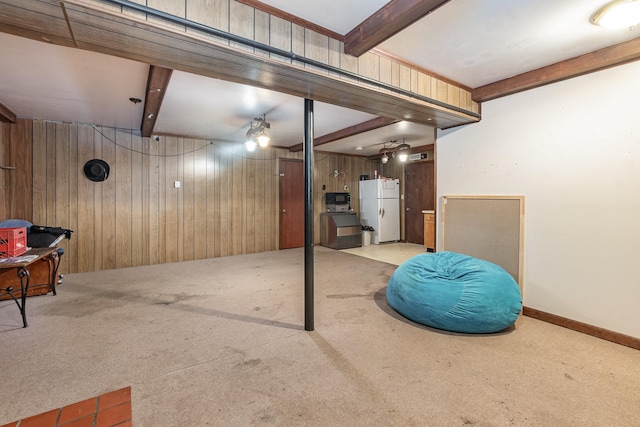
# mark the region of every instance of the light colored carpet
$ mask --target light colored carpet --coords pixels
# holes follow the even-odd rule
[[[399,316],[386,304],[385,286],[396,266],[321,247],[315,247],[316,331],[303,331],[304,258],[302,249],[66,276],[57,296],[31,297],[28,302],[29,328],[21,329],[18,309],[7,301],[0,303],[0,359],[2,363],[0,425],[116,389],[132,386],[133,424],[137,426],[372,426],[498,426],[509,425],[554,426],[637,426],[640,415],[640,357],[638,351],[526,317],[506,333],[477,336],[447,333],[418,325]]]
[[[368,258],[390,263],[395,265],[399,265],[413,256],[427,252],[423,245],[407,243],[400,243],[390,242],[388,243],[374,244],[353,248],[340,250],[343,252],[361,256]]]

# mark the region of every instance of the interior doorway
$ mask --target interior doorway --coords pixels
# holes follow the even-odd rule
[[[407,243],[411,243],[424,244],[424,219],[422,210],[435,210],[435,191],[434,160],[412,162],[405,164],[405,238]]]
[[[304,232],[304,165],[302,160],[292,159],[279,159],[279,208],[280,206],[279,248],[284,249],[295,248],[304,246],[305,237]]]

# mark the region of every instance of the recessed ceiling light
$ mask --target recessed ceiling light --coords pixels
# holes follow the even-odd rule
[[[355,147],[355,150],[363,150],[363,147],[361,146],[357,146],[359,147]]]
[[[591,18],[592,23],[606,28],[615,30],[622,29],[629,29],[634,27],[640,23],[640,0],[615,0],[608,3],[598,10]]]

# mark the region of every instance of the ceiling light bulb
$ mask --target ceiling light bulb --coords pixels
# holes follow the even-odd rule
[[[257,137],[258,143],[261,146],[259,147],[263,147],[263,148],[267,146],[270,140],[270,139],[267,135],[263,134]]]
[[[251,140],[247,140],[245,143],[245,148],[246,146],[247,151],[251,152],[255,151],[257,145],[255,141]]]
[[[400,153],[399,152],[398,157],[401,162],[405,162],[407,160],[408,156],[408,154],[406,153]]]
[[[640,0],[615,0],[605,5],[594,14],[591,20],[594,24],[613,30],[624,29],[628,29],[632,28],[640,23]]]
[[[385,164],[387,163],[389,159],[386,154],[386,153],[382,155],[381,161],[384,165]]]

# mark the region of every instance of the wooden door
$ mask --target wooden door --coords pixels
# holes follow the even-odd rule
[[[435,193],[434,164],[433,160],[426,161],[413,162],[405,164],[405,238],[408,243],[424,244],[424,220],[422,210],[435,210]]]
[[[304,246],[304,165],[301,160],[289,159],[280,159],[279,193],[280,221],[280,249],[296,248]]]

